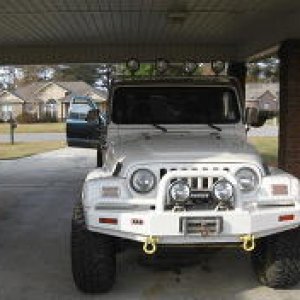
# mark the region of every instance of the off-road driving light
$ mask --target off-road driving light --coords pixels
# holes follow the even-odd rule
[[[126,66],[129,71],[133,74],[139,70],[140,68],[140,64],[138,60],[134,58],[129,59],[126,63]]]
[[[132,175],[131,180],[131,185],[134,191],[135,191],[139,193],[147,193],[154,189],[156,182],[156,178],[152,171],[151,171],[147,169],[140,169],[135,171]]]
[[[226,202],[230,200],[232,198],[234,189],[231,183],[228,181],[224,179],[221,179],[215,183],[212,190],[212,194],[215,199],[219,201]]]
[[[157,59],[155,63],[155,68],[158,73],[161,74],[165,73],[168,68],[169,64],[169,62],[167,60],[163,59]]]
[[[257,188],[259,180],[256,172],[250,168],[242,168],[238,170],[235,175],[240,189],[243,192],[249,192],[253,191]]]
[[[217,75],[218,75],[225,70],[225,62],[221,61],[212,61],[211,64],[211,68],[213,72]]]
[[[191,191],[189,185],[185,182],[183,180],[179,180],[172,183],[169,189],[169,195],[172,201],[177,203],[182,204],[187,200],[189,199]]]
[[[196,63],[192,61],[187,61],[186,63],[185,61],[184,68],[184,72],[188,74],[192,74],[196,72],[194,71],[196,71],[198,66],[197,63]]]

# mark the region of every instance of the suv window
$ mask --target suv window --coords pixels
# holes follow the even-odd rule
[[[154,87],[143,86],[139,87],[121,87],[116,90],[113,97],[112,121],[117,124],[205,124],[209,123],[224,124],[237,123],[240,119],[240,115],[236,95],[233,90],[227,87]]]

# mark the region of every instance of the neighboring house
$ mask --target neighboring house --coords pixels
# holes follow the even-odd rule
[[[278,112],[279,110],[279,84],[275,83],[248,83],[246,86],[246,107],[255,107],[259,109],[260,110],[272,112]]]
[[[36,114],[39,119],[46,117],[51,119],[60,120],[65,120],[67,115],[70,101],[73,96],[90,96],[96,103],[102,112],[106,110],[106,93],[96,89],[81,80],[76,82],[37,82],[18,88],[14,92],[4,91],[0,95],[0,111],[11,111],[14,117],[24,112]]]
[[[25,101],[16,94],[14,92],[5,90],[0,92],[0,119],[6,121],[12,116],[16,116],[20,114],[24,111],[24,107]]]

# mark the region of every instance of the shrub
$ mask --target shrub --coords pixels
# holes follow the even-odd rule
[[[51,116],[50,114],[44,114],[46,115],[42,115],[39,120],[39,122],[44,123],[53,123],[58,122],[57,116],[55,115]]]
[[[38,122],[38,118],[36,113],[23,112],[23,113],[17,116],[16,118],[17,122],[21,124],[28,123],[36,123]]]

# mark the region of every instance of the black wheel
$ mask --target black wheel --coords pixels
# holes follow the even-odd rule
[[[86,229],[82,205],[78,204],[74,207],[72,221],[71,246],[71,254],[72,270],[74,281],[78,289],[86,293],[104,293],[109,291],[112,287],[115,281],[116,273],[116,253],[114,239],[111,237],[105,235],[93,233]]]
[[[286,231],[276,235],[264,238],[258,241],[257,246],[252,255],[252,264],[259,281],[265,285],[274,288],[288,288],[297,284],[300,280],[300,228],[292,230]]]

